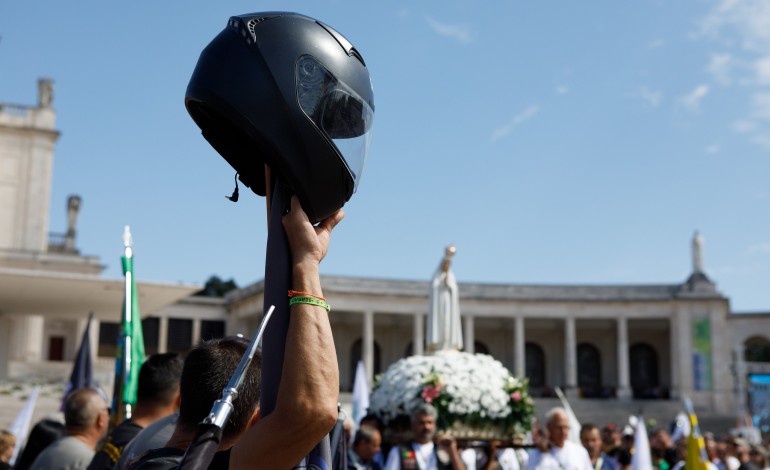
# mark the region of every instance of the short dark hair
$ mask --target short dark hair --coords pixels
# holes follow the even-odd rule
[[[360,419],[359,424],[361,426],[371,426],[375,428],[382,433],[384,429],[384,425],[381,419],[377,415],[373,414],[368,414]]]
[[[580,433],[580,437],[585,432],[589,432],[595,430],[600,431],[599,427],[596,425],[592,423],[586,423],[581,426]]]
[[[178,423],[179,426],[195,428],[209,413],[215,401],[220,398],[230,379],[247,349],[248,341],[241,338],[229,337],[204,341],[190,351],[185,360],[180,383],[181,400]],[[223,430],[223,439],[234,437],[244,431],[259,403],[260,396],[261,352],[257,350],[247,371],[237,397],[233,402],[233,410]]]
[[[138,379],[137,402],[161,405],[167,405],[174,399],[179,388],[180,380],[183,367],[183,360],[178,353],[171,352],[151,355],[145,361],[140,370]]]
[[[362,425],[356,432],[354,437],[353,446],[354,447],[361,443],[361,442],[368,443],[372,442],[376,434],[375,433],[379,434],[379,430],[375,427],[372,426]]]

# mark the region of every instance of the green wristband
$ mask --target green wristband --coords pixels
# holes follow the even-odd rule
[[[323,308],[328,312],[330,312],[330,308],[329,304],[325,301],[314,297],[302,296],[295,296],[290,298],[289,305],[302,304],[307,304],[312,305],[319,306]]]

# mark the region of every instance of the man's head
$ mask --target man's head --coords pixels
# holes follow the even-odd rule
[[[194,433],[199,423],[208,415],[215,401],[220,398],[230,379],[247,349],[248,341],[240,338],[226,338],[204,341],[190,351],[185,360],[180,383],[181,402],[177,426]],[[236,399],[233,402],[234,408],[223,430],[223,441],[237,437],[247,429],[258,407],[260,395],[261,352],[258,350],[254,355]]]
[[[546,415],[546,425],[551,443],[557,447],[563,447],[569,433],[569,420],[565,409],[560,407],[554,407]]]
[[[710,432],[705,432],[703,435],[705,448],[707,452],[709,459],[713,460],[718,458],[716,440],[714,434]]]
[[[653,433],[650,439],[650,444],[651,448],[665,449],[673,447],[671,440],[671,436],[667,430],[663,428],[657,428]]]
[[[145,361],[140,370],[138,380],[137,403],[161,407],[169,406],[178,399],[180,380],[184,362],[178,353],[163,353],[149,356]]]
[[[622,443],[622,435],[621,431],[618,426],[613,423],[607,423],[602,430],[602,439],[605,449],[611,449],[620,447]]]
[[[588,423],[581,426],[580,436],[581,442],[588,452],[592,460],[596,458],[600,455],[602,448],[602,442],[600,430],[596,425]]]
[[[72,391],[66,398],[64,407],[65,429],[67,435],[77,435],[98,440],[106,434],[109,423],[109,411],[107,403],[100,393],[96,389],[90,388],[82,388]]]
[[[376,428],[369,426],[361,426],[355,435],[353,443],[353,451],[365,462],[371,462],[376,454],[381,450],[381,434]]]
[[[380,431],[381,434],[384,429],[384,425],[381,419],[377,416],[373,414],[368,414],[361,418],[359,425],[362,427],[365,426],[370,426],[375,428]]]
[[[413,435],[413,439],[420,444],[424,444],[432,441],[436,430],[436,425],[437,411],[432,405],[426,404],[422,404],[412,413],[411,422],[411,428]]]

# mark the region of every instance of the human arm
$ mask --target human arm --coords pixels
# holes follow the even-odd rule
[[[230,469],[250,468],[279,469],[293,468],[328,433],[336,422],[339,384],[337,359],[327,312],[320,306],[294,303],[290,308],[290,317],[285,346],[285,356],[275,409],[248,430],[231,452]],[[328,250],[331,232],[345,214],[339,210],[314,227],[309,221],[296,196],[291,199],[291,209],[282,219],[291,252],[291,289],[323,296],[318,267]]]
[[[461,456],[455,438],[449,434],[444,434],[439,437],[437,441],[438,447],[446,451],[450,457],[452,466],[452,470],[467,470]]]

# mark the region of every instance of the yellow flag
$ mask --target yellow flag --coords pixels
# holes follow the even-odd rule
[[[697,418],[694,412],[690,411],[689,416],[691,426],[690,427],[690,433],[688,437],[687,444],[686,464],[685,467],[688,470],[708,470],[708,467],[706,459],[705,443],[704,438],[700,435]]]

